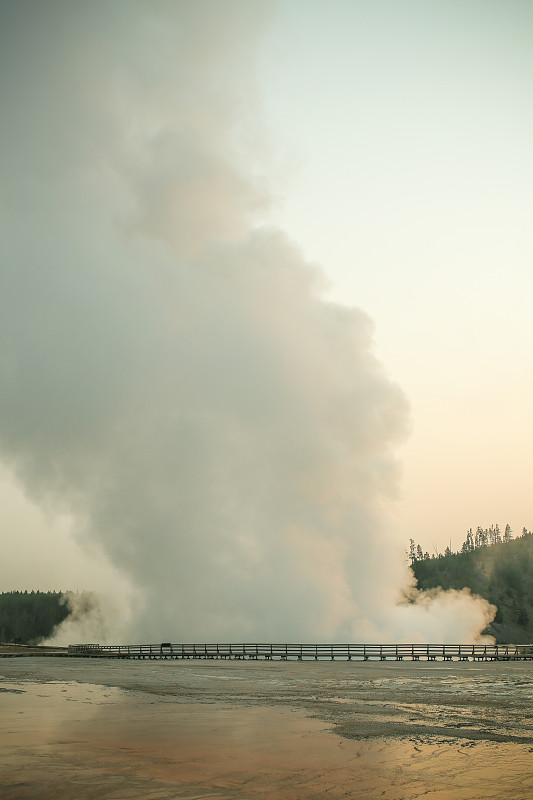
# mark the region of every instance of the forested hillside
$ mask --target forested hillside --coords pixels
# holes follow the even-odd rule
[[[51,635],[54,628],[68,616],[69,611],[66,605],[62,602],[63,594],[59,592],[30,592],[13,591],[0,594],[0,642],[6,643],[11,642],[26,644],[35,644]]]
[[[497,525],[487,529],[478,528],[475,533],[469,531],[460,552],[454,553],[448,547],[444,555],[431,556],[412,540],[409,553],[412,569],[419,589],[429,589],[437,587],[461,589],[467,587],[474,593],[481,595],[498,608],[495,620],[487,630],[500,643],[533,643],[533,534],[524,528],[520,537],[513,539],[511,529],[507,526],[502,536]]]

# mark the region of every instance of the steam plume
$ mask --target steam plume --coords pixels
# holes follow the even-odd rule
[[[268,205],[267,181],[257,176],[254,96],[248,80],[254,45],[268,19],[268,7],[258,2],[125,2],[81,4],[27,1],[1,3],[0,83],[2,95],[3,248],[0,296],[0,441],[1,455],[33,497],[76,514],[81,538],[97,541],[139,594],[135,612],[120,635],[140,640],[181,639],[470,639],[491,619],[489,605],[462,595],[400,607],[396,604],[408,579],[401,547],[387,532],[385,509],[398,481],[393,449],[407,431],[407,407],[401,391],[390,381],[372,352],[372,325],[363,312],[323,300],[324,278],[283,234],[261,224]]]

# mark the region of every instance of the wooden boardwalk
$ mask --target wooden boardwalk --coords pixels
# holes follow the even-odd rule
[[[533,645],[383,644],[274,644],[268,643],[200,644],[184,644],[162,643],[146,645],[117,645],[77,644],[68,646],[68,656],[73,657],[140,659],[230,659],[253,660],[332,660],[365,661],[373,660],[418,661],[500,661],[533,660]]]

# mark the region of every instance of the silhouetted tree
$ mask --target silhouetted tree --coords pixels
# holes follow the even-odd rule
[[[410,563],[413,564],[416,560],[416,547],[414,539],[411,538],[410,541],[409,555]]]

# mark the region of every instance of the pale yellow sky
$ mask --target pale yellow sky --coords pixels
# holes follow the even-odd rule
[[[531,81],[533,77],[533,8],[525,2],[296,2],[281,2],[263,65],[267,117],[293,168],[276,219],[302,246],[307,256],[323,265],[336,300],[361,307],[374,319],[376,351],[389,373],[405,391],[412,408],[412,436],[398,451],[403,467],[402,500],[395,508],[397,531],[406,542],[411,535],[425,547],[461,546],[467,528],[509,522],[516,532],[533,527],[531,493],[533,438],[530,401],[533,394],[533,174]]]

